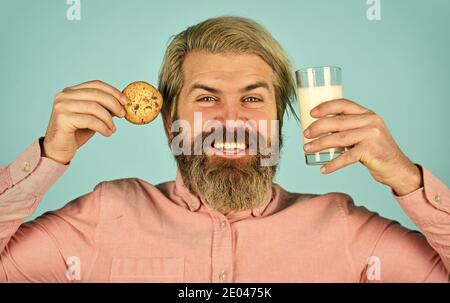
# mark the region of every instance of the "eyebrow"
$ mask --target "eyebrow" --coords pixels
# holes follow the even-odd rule
[[[246,92],[253,90],[257,88],[264,88],[268,90],[270,93],[270,88],[267,82],[260,81],[249,85],[240,90],[241,93]]]
[[[270,88],[267,82],[261,81],[259,81],[252,84],[248,85],[241,89],[240,90],[241,93],[247,92],[253,90],[257,88],[264,88],[268,90],[270,93]],[[193,91],[197,89],[202,89],[214,94],[218,94],[222,93],[222,91],[216,88],[211,87],[200,83],[196,83],[191,86],[191,87],[189,91],[189,95]]]
[[[189,94],[193,92],[194,90],[199,89],[205,90],[209,92],[214,94],[218,94],[222,92],[221,90],[205,85],[203,84],[197,83],[192,85],[189,91]]]

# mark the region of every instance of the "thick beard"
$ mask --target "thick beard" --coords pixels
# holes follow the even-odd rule
[[[261,165],[261,160],[262,156],[258,153],[257,155],[246,155],[241,158],[231,159],[217,156],[197,155],[181,155],[175,156],[178,168],[185,184],[191,192],[198,195],[211,208],[223,214],[256,208],[260,207],[266,200],[271,198],[272,190],[272,181],[276,171],[277,166],[265,166]]]

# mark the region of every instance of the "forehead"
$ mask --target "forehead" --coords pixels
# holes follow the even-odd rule
[[[194,82],[199,81],[208,81],[209,83],[218,82],[224,82],[230,84],[251,82],[255,80],[264,80],[272,84],[273,76],[273,70],[267,63],[258,56],[253,54],[228,54],[230,53],[214,54],[203,51],[191,51],[186,57],[183,63],[183,75],[185,87]]]

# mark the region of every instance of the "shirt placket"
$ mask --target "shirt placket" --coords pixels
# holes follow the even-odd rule
[[[212,282],[231,282],[233,279],[233,267],[232,244],[232,232],[230,223],[226,217],[219,213],[210,213],[212,218],[213,226],[212,251]]]

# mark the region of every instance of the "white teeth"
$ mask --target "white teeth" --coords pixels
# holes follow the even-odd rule
[[[234,150],[236,149],[241,150],[245,150],[245,146],[246,147],[244,143],[230,142],[224,142],[226,143],[220,142],[214,142],[214,148],[219,149],[223,149]]]

